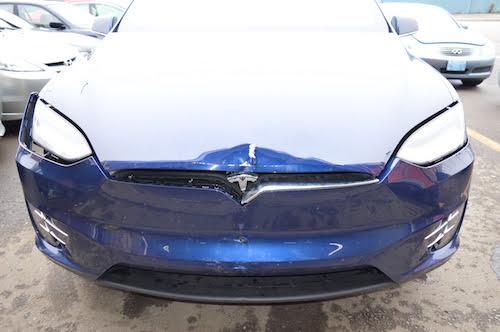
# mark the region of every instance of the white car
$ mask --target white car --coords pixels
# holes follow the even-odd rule
[[[49,33],[44,33],[27,29],[20,29],[0,17],[0,110],[4,110],[0,120],[4,121],[15,120],[21,120],[27,100],[31,92],[38,92],[49,80],[81,57],[80,53],[77,48],[60,41]]]
[[[431,5],[403,3],[383,3],[382,8],[389,20],[393,17],[410,17],[418,21],[419,27],[418,32],[401,38],[408,50],[414,55],[424,60],[449,79],[460,79],[465,86],[476,86],[491,75],[495,60],[495,48],[493,43],[478,33],[469,30],[457,22],[447,11],[440,7]]]

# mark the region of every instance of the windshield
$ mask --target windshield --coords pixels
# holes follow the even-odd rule
[[[447,31],[459,29],[459,26],[449,13],[445,10],[439,7],[423,5],[399,4],[384,4],[383,7],[384,13],[386,13],[389,20],[394,16],[399,16],[408,17],[416,19],[419,25],[419,32],[426,32]]]
[[[153,0],[134,1],[120,23],[119,31],[148,31],[205,29],[321,29],[347,31],[361,31],[388,32],[388,26],[379,8],[374,0],[229,0],[185,0],[181,1],[171,0],[158,1]]]
[[[0,10],[0,21],[2,21],[2,28],[4,24],[8,24],[10,28],[21,28],[30,29],[35,28],[31,24],[27,22],[15,15],[3,10]]]
[[[52,9],[62,17],[69,22],[78,26],[84,26],[88,27],[92,26],[94,20],[93,16],[87,13],[83,12],[79,9],[70,5],[63,3],[59,4],[51,4],[48,6]]]

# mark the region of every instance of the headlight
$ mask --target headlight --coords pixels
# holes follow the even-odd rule
[[[19,72],[29,72],[44,71],[41,68],[24,60],[13,57],[10,58],[8,57],[4,58],[0,58],[0,70],[12,71]]]
[[[480,48],[480,52],[481,56],[488,57],[495,57],[496,53],[495,47],[493,43],[489,43]]]
[[[463,108],[461,102],[457,104],[431,119],[420,126],[409,135],[403,143],[397,153],[397,157],[406,161],[419,165],[428,165],[441,159],[451,154],[465,145],[467,138]]]
[[[92,154],[92,151],[84,135],[68,120],[59,114],[42,101],[38,100],[35,106],[32,123],[31,138],[33,142],[47,151],[67,162],[72,162],[80,160]]]

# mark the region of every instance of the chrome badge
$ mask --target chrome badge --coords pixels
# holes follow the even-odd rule
[[[258,176],[254,175],[246,174],[235,174],[237,175],[232,175],[227,177],[227,180],[231,183],[238,183],[240,188],[242,192],[246,192],[248,182],[255,182],[258,180]]]

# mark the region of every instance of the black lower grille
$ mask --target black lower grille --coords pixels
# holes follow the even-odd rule
[[[252,303],[293,302],[315,300],[342,296],[386,286],[395,285],[388,277],[377,269],[370,267],[353,270],[327,273],[303,275],[257,276],[221,276],[186,274],[153,271],[123,266],[114,266],[101,276],[98,281],[102,284],[147,294],[175,299],[220,303]]]
[[[195,171],[173,170],[139,169],[127,169],[114,171],[110,174],[116,180],[136,183],[201,188],[211,188],[223,190],[236,199],[241,200],[243,193],[237,183],[230,183],[226,177],[236,174],[235,172],[215,171]],[[261,184],[272,183],[281,184],[285,183],[290,184],[299,184],[303,183],[314,184],[329,183],[327,184],[360,182],[374,179],[373,175],[367,173],[355,172],[326,172],[322,173],[251,173],[258,176],[258,181],[247,183],[247,192]]]
[[[479,67],[472,70],[473,73],[480,73],[487,72],[491,71],[492,67],[490,66],[486,66],[484,67]]]

